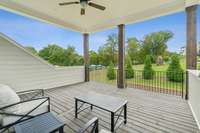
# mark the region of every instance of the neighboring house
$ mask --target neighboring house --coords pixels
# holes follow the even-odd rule
[[[184,46],[179,49],[179,54],[184,56],[185,54],[186,56],[186,47]],[[197,46],[197,55],[200,55],[200,41]]]
[[[198,44],[197,51],[197,53],[200,57],[200,41]]]
[[[186,56],[186,50],[185,46],[184,46],[180,48],[179,53],[179,54],[184,56],[185,54]]]

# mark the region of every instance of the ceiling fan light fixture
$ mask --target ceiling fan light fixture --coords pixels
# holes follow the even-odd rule
[[[60,6],[71,5],[80,4],[81,8],[81,13],[79,14],[84,15],[85,15],[85,13],[87,6],[89,6],[97,9],[103,11],[107,8],[106,7],[95,3],[91,2],[93,0],[76,0],[78,1],[66,2],[59,3]]]
[[[87,1],[81,1],[80,4],[83,9],[85,9],[87,7],[88,3]]]

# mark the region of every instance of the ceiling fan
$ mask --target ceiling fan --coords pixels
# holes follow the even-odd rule
[[[89,1],[92,1],[90,0],[79,0],[81,1],[67,2],[59,3],[60,6],[71,5],[76,4],[80,4],[81,6],[81,10],[80,14],[83,15],[85,15],[85,8],[86,10],[87,6],[90,6],[103,11],[107,8],[105,7],[100,5]]]

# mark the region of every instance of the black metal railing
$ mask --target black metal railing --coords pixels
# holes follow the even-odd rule
[[[136,71],[134,72],[134,76],[132,79],[128,79],[126,80],[127,86],[133,88],[142,89],[155,92],[168,94],[185,97],[186,87],[186,74],[183,72],[172,72],[160,71],[156,71],[153,73],[149,73],[150,76],[144,76],[144,72],[142,71]]]
[[[127,87],[141,89],[150,91],[155,92],[168,94],[173,95],[180,96],[183,98],[185,98],[186,92],[186,72],[175,72],[157,71],[153,72],[155,73],[149,73],[151,74],[153,74],[149,76],[148,77],[149,72],[148,74],[145,74],[144,71],[140,70],[134,70],[134,74],[132,78],[128,79],[126,79],[126,85]],[[117,82],[117,77],[116,75],[116,79],[112,80],[109,80],[107,77],[107,69],[105,68],[103,69],[97,69],[99,70],[94,69],[90,71],[90,80],[93,81],[102,83],[115,84],[116,86]],[[117,70],[116,69],[116,73],[117,75]],[[146,77],[143,75],[147,75]]]
[[[90,69],[90,81],[93,81],[101,83],[111,84],[116,85],[117,83],[117,70],[115,70],[115,72],[116,78],[112,80],[109,80],[107,77],[107,68],[103,68],[99,69]]]

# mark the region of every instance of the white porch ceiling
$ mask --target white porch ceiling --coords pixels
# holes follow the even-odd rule
[[[122,24],[126,24],[138,22],[152,18],[153,18],[184,10],[188,6],[199,4],[200,0],[91,0],[98,4],[104,5],[107,9],[105,11],[101,11],[91,7],[87,7],[85,16],[80,16],[80,5],[59,6],[58,3],[62,2],[66,2],[77,1],[75,0],[0,0],[0,7],[7,10],[24,15],[30,17],[38,19],[46,22],[51,23],[73,30],[84,33],[96,32],[101,30],[111,28],[117,25]]]

